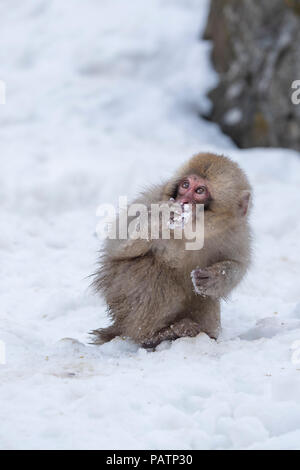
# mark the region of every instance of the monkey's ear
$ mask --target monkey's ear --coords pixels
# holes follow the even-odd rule
[[[243,190],[241,193],[238,207],[238,211],[240,215],[244,217],[247,213],[250,205],[251,195],[251,191],[249,190]]]

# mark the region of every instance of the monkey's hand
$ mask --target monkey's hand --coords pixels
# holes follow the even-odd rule
[[[238,283],[242,277],[243,273],[242,266],[237,261],[223,261],[202,269],[198,268],[191,272],[191,276],[195,292],[200,295],[204,296],[208,296],[216,298],[226,297],[230,292]]]

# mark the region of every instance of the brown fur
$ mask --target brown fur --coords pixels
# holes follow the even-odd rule
[[[136,202],[141,202],[147,205],[162,201],[169,201],[170,197],[175,197],[179,179],[187,175],[196,174],[207,181],[211,189],[211,200],[205,211],[205,232],[204,247],[197,251],[185,251],[185,240],[108,240],[102,254],[100,265],[93,285],[105,298],[113,323],[110,327],[93,331],[95,344],[101,344],[117,336],[127,337],[146,347],[154,347],[162,341],[183,336],[194,336],[201,332],[205,332],[214,339],[218,336],[220,328],[220,299],[225,298],[244,276],[250,261],[250,233],[246,214],[251,190],[248,180],[238,165],[226,157],[205,153],[196,155],[180,168],[173,179],[142,194]]]

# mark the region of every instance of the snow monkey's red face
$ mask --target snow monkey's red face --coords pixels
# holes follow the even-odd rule
[[[211,198],[211,197],[207,182],[205,179],[198,176],[193,174],[180,179],[177,189],[176,201],[182,205],[189,204],[202,204],[207,205]]]

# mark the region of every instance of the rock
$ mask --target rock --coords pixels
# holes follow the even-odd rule
[[[231,137],[241,147],[266,146],[291,148],[300,150],[300,105],[293,104],[292,95],[296,90],[291,88],[293,82],[300,79],[300,0],[211,0],[211,7],[205,34],[205,38],[213,41],[212,58],[215,67],[220,76],[220,81],[217,87],[209,93],[213,106],[211,113],[208,118],[220,124],[223,131]]]

